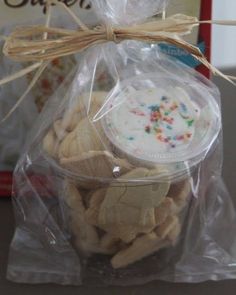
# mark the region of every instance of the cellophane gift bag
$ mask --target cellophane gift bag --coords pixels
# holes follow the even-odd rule
[[[16,111],[9,119],[2,123],[0,130],[0,171],[13,171],[20,154],[22,150],[28,134],[32,125],[48,99],[62,83],[67,75],[72,71],[79,59],[79,55],[75,56],[70,56],[53,60],[47,69],[37,82],[35,87],[30,91],[25,100]],[[0,121],[3,120],[6,115],[18,100],[21,93],[23,93],[33,79],[33,73],[29,73],[24,77],[20,78],[9,84],[0,87]],[[0,57],[1,66],[0,71],[0,76],[1,78],[23,69],[23,68],[30,63],[16,63],[7,58],[2,54]],[[52,25],[64,28],[71,27],[71,21],[66,17],[62,15],[60,18],[53,17],[51,21]],[[8,35],[15,25],[12,24],[7,26],[6,24],[0,30],[0,35]],[[33,24],[44,23],[44,19],[38,18],[34,21],[18,24],[18,26]],[[0,44],[1,52],[3,45],[3,41]],[[0,191],[1,189],[1,179],[0,181]]]
[[[222,157],[222,145],[220,95],[216,86],[200,74],[172,58],[160,53],[158,44],[150,44],[134,41],[124,41],[118,44],[114,42],[97,45],[87,50],[74,75],[68,76],[65,82],[68,87],[61,86],[49,101],[31,131],[31,135],[15,170],[13,196],[16,220],[16,228],[10,250],[7,278],[17,282],[39,283],[52,282],[62,284],[99,284],[116,285],[139,284],[158,279],[175,282],[197,282],[211,279],[216,280],[234,278],[236,274],[235,264],[236,260],[236,221],[234,207],[221,179]],[[137,24],[163,10],[166,1],[97,1],[93,3],[101,22],[109,26]],[[101,73],[106,77],[106,82],[101,89],[100,81]]]
[[[54,59],[48,66],[46,71],[41,75],[36,84],[28,94],[25,100],[8,120],[1,124],[0,131],[0,196],[9,196],[11,192],[11,174],[21,153],[29,131],[32,125],[48,99],[62,83],[67,75],[72,71],[81,58],[81,54],[76,54]],[[9,35],[13,28],[17,27],[33,25],[45,25],[45,19],[42,7],[35,5],[31,7],[8,8],[7,3],[0,3],[0,35]],[[21,94],[23,94],[31,82],[35,73],[31,72],[25,76],[15,80],[13,82],[0,87],[0,122],[6,115],[18,100]],[[29,62],[23,63],[17,63],[4,56],[2,52],[4,44],[4,39],[0,40],[0,79],[6,76],[23,69],[31,64]],[[54,6],[53,12],[50,21],[50,26],[59,27],[65,29],[72,29],[77,27],[59,6]],[[75,12],[84,20],[87,25],[95,25],[97,21],[95,14],[91,10],[82,9],[77,5],[70,8]],[[11,23],[5,21],[11,19],[13,10],[17,11],[17,17]],[[100,81],[100,85],[103,86],[104,82],[101,74]],[[9,183],[9,189],[6,185],[6,182]],[[64,82],[64,88],[68,86]]]

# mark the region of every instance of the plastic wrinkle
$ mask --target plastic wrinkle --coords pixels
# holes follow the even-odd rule
[[[10,248],[7,278],[12,281],[24,283],[55,283],[65,285],[124,285],[143,284],[153,280],[194,283],[209,280],[236,279],[236,213],[231,199],[221,177],[223,155],[220,93],[215,85],[194,70],[160,52],[159,45],[130,41],[126,41],[119,44],[112,42],[89,49],[81,56],[75,72],[71,72],[50,99],[33,126],[14,173],[14,205],[16,220],[16,229]],[[168,1],[111,0],[107,1],[94,0],[95,12],[104,25],[135,24],[162,11]],[[10,128],[23,135],[24,126],[33,124],[29,117],[23,115],[25,109],[19,109],[11,124],[0,130],[7,139],[2,154],[6,157],[8,151],[18,155],[20,148],[13,145],[15,132],[9,142]],[[8,105],[13,96],[0,102]],[[33,108],[27,101],[27,109],[33,112]],[[18,123],[22,115],[26,122]]]

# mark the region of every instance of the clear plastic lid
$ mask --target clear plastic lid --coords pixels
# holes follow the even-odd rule
[[[110,94],[106,103],[98,116],[102,117],[102,124],[106,135],[109,140],[118,151],[120,153],[133,160],[141,164],[162,165],[171,167],[172,173],[177,173],[178,168],[172,168],[181,166],[181,162],[190,168],[194,165],[198,164],[212,145],[219,133],[221,126],[221,116],[220,109],[215,99],[210,91],[198,83],[193,81],[184,83],[170,77],[159,76],[158,74],[141,75],[132,79],[127,80],[119,85],[119,90],[118,88]]]

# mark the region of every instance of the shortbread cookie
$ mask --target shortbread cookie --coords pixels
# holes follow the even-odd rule
[[[62,124],[62,128],[68,132],[72,132],[77,126],[82,119],[83,119],[82,114],[75,112],[74,109],[70,109],[66,111],[66,112],[63,116],[61,120]]]
[[[99,112],[102,106],[105,102],[107,96],[107,92],[97,91],[96,92],[92,92],[90,97],[90,93],[86,93],[78,97],[77,102],[74,103],[73,106],[69,106],[62,118],[62,128],[67,131],[69,132],[73,131],[81,120],[86,116],[92,120],[95,115]]]
[[[166,238],[167,239],[170,241],[173,246],[175,245],[177,241],[181,231],[181,226],[179,220],[175,223],[175,226],[171,229]]]
[[[191,192],[191,184],[190,179],[187,179],[183,181],[175,184],[170,185],[170,189],[167,196],[173,199],[177,208],[177,213],[179,212],[186,206],[188,198]]]
[[[178,218],[174,216],[175,217],[170,217],[160,226],[152,232],[139,237],[134,240],[131,246],[119,252],[112,258],[111,263],[114,269],[125,267],[150,255],[161,249],[175,244],[180,231],[180,226]]]
[[[132,241],[137,234],[150,232],[156,225],[155,212],[155,207],[158,207],[168,192],[169,188],[169,182],[156,184],[123,186],[119,187],[108,187],[105,198],[100,208],[99,215],[99,227],[110,233],[116,233],[123,241],[128,242]],[[122,179],[136,179],[147,177],[150,175],[154,175],[154,171],[143,168],[137,168],[122,176]]]
[[[117,174],[122,174],[128,172],[134,167],[126,161],[127,160],[115,158],[112,154],[106,151],[89,151],[81,154],[82,155],[66,158],[61,158],[60,163],[64,168],[81,176],[93,177],[94,181],[98,178],[110,179],[117,177]],[[90,188],[92,187],[87,187]]]
[[[165,239],[170,232],[174,229],[179,222],[178,217],[176,216],[168,216],[164,222],[155,229],[155,233],[162,239]]]
[[[175,203],[173,199],[168,197],[166,197],[159,206],[155,208],[155,215],[156,225],[160,225],[161,224],[165,221],[168,216],[176,214],[178,210],[178,208]]]
[[[89,207],[86,211],[86,220],[89,224],[97,226],[98,224],[98,218],[100,207],[105,197],[106,189],[98,189],[93,193],[89,202]]]
[[[71,224],[71,228],[75,238],[75,243],[78,248],[84,253],[88,255],[92,252],[97,252],[95,251],[99,246],[99,240],[98,235],[95,228],[87,223],[85,220],[85,209],[83,203],[82,198],[78,190],[74,184],[67,182],[65,192],[66,190],[65,200],[71,209],[70,208]]]
[[[54,131],[55,130],[50,129],[46,135],[43,140],[43,150],[47,152],[51,157],[56,157],[58,152],[58,147],[59,147],[57,143],[56,135]]]
[[[61,120],[58,120],[54,122],[53,126],[55,133],[57,137],[58,142],[59,141],[63,140],[63,139],[68,133],[63,127],[62,129],[62,125]]]
[[[66,185],[66,193],[65,200],[70,209],[71,225],[70,223],[71,228],[74,238],[76,247],[86,255],[91,255],[92,253],[111,254],[115,253],[118,249],[117,246],[111,247],[103,247],[100,242],[98,233],[95,227],[87,223],[85,215],[86,210],[84,206],[82,198],[80,193],[74,184],[67,182]]]
[[[76,211],[77,214],[78,212],[78,216],[83,217],[85,210],[82,197],[79,191],[75,185],[75,184],[68,181],[65,181],[65,198],[64,196],[65,203],[69,206],[72,211]]]
[[[105,147],[101,138],[100,137],[101,133],[98,129],[98,124],[95,128],[95,125],[87,118],[86,118],[79,122],[79,123],[76,128],[65,137],[61,143],[59,149],[59,158],[69,158],[79,156],[85,152],[92,151],[101,151],[105,149]]]
[[[78,98],[78,104],[74,107],[75,112],[80,113],[85,113],[89,118],[93,119],[94,116],[98,114],[101,110],[100,110],[103,105],[106,104],[107,96],[108,93],[103,91],[95,91],[90,94],[91,93],[86,93],[82,95],[82,96]]]
[[[106,234],[101,238],[100,243],[100,245],[102,249],[105,249],[111,253],[116,253],[119,249],[119,247],[121,240],[115,236],[114,236],[110,234]]]
[[[171,243],[168,241],[164,240],[157,236],[155,232],[150,233],[142,236],[135,239],[131,246],[125,249],[118,252],[111,260],[112,267],[115,269],[127,267],[129,265],[140,260],[145,257],[154,253],[160,249],[165,247],[169,245]]]

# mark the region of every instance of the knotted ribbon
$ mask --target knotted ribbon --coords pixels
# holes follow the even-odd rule
[[[179,14],[163,19],[153,19],[141,24],[137,24],[128,26],[111,26],[110,24],[97,26],[91,29],[84,25],[66,5],[59,1],[55,1],[49,0],[47,7],[47,25],[26,26],[17,28],[8,36],[3,38],[6,40],[3,48],[4,55],[17,62],[35,62],[32,65],[15,74],[0,80],[0,85],[4,84],[20,77],[38,68],[37,72],[25,93],[21,97],[18,102],[3,120],[4,120],[16,109],[19,104],[30,91],[43,71],[47,66],[49,62],[57,58],[77,53],[85,50],[93,46],[106,43],[111,41],[117,43],[127,40],[132,40],[152,43],[165,42],[176,46],[185,50],[207,67],[214,74],[222,77],[235,85],[233,81],[234,77],[230,77],[224,74],[209,63],[204,55],[198,47],[190,44],[182,39],[182,36],[192,33],[193,28],[201,24],[236,25],[236,21],[200,21],[195,17]],[[80,27],[78,30],[69,30],[49,27],[49,24],[51,4],[57,4],[67,11]]]

